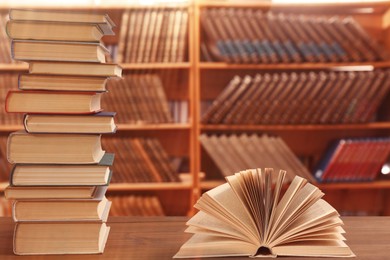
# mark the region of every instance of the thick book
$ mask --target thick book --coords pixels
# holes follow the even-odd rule
[[[15,164],[10,173],[10,185],[13,186],[101,186],[108,185],[111,179],[112,173],[110,168],[113,164],[114,158],[114,154],[108,153],[104,155],[98,164],[86,165],[71,164],[73,165],[59,164]]]
[[[5,108],[8,113],[37,113],[60,114],[89,114],[99,112],[101,109],[100,103],[102,94],[93,92],[71,92],[49,91],[9,91],[5,101],[6,103]]]
[[[108,15],[88,12],[71,12],[67,11],[55,10],[45,10],[23,9],[11,9],[9,12],[9,16],[10,20],[31,21],[50,22],[54,23],[55,22],[83,23],[86,24],[96,24],[103,33],[107,35],[114,35],[113,28],[115,25]]]
[[[102,149],[101,144],[101,135],[95,134],[29,134],[23,131],[19,131],[10,134],[8,138],[7,149],[7,158],[10,163],[23,163],[46,164],[96,164],[101,160],[105,153]]]
[[[39,90],[70,91],[84,91],[99,92],[103,92],[107,91],[106,86],[107,81],[107,77],[76,76],[45,75],[24,74],[20,74],[18,81],[18,88],[21,90]]]
[[[34,223],[29,222],[25,223],[17,223],[15,227],[14,236],[14,254],[21,255],[69,254],[96,254],[103,253],[110,229],[105,223],[88,223],[84,222],[76,223],[70,222],[58,223],[52,222]]]
[[[53,22],[31,21],[27,21],[9,20],[6,25],[6,31],[9,38],[21,40],[36,40],[59,41],[86,42],[99,42],[104,34],[97,24],[93,24],[62,22]]]
[[[264,170],[256,169],[241,171],[226,178],[227,182],[203,194],[194,207],[200,211],[187,222],[188,227],[185,231],[194,234],[180,249],[174,258],[220,257],[235,256],[268,257],[284,256],[315,257],[354,257],[353,253],[345,242],[343,223],[337,211],[322,198],[323,194],[319,189],[297,175],[284,193],[282,192],[283,182],[286,175],[286,171],[274,172],[271,167]]]
[[[121,77],[122,73],[122,68],[116,64],[102,63],[73,62],[49,62],[35,61],[29,63],[29,73],[34,74],[62,75],[77,76],[90,76],[113,77]]]
[[[90,199],[104,195],[107,189],[107,186],[67,186],[63,187],[53,186],[36,186],[32,187],[26,186],[18,186],[20,187],[12,186],[7,186],[5,189],[4,194],[7,200],[8,199],[22,200],[39,199],[51,200],[56,199]]]
[[[103,194],[103,197],[98,197],[91,199],[77,199],[69,200],[65,199],[51,200],[18,200],[13,203],[13,218],[15,222],[27,222],[48,221],[52,222],[59,221],[86,221],[105,222],[107,221],[111,203]]]
[[[115,112],[101,112],[91,115],[67,115],[49,114],[26,114],[23,121],[25,129],[28,133],[93,133],[97,134],[110,133],[115,133],[117,128],[114,121]]]
[[[78,62],[96,62],[105,63],[106,59],[105,57],[108,51],[101,43],[77,42],[51,41],[20,40],[13,40],[11,44],[11,50],[12,58],[16,60],[27,61],[55,61]]]

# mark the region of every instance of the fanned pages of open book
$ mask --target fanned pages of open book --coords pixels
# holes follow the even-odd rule
[[[182,246],[174,258],[213,257],[240,256],[249,256],[253,257],[274,256],[343,257],[351,257],[355,256],[345,242],[343,224],[338,213],[334,208],[321,198],[324,194],[316,187],[303,178],[296,176],[283,194],[283,182],[287,171],[274,172],[272,168],[267,168],[263,171],[259,169],[253,169],[242,171],[233,175],[226,177],[227,182],[203,194],[194,207],[200,211],[188,221],[186,232],[193,233],[192,237]]]

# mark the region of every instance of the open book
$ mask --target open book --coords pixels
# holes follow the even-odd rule
[[[195,206],[200,211],[187,222],[188,227],[185,231],[194,234],[180,249],[174,258],[206,257],[239,256],[276,256],[280,255],[291,256],[353,257],[353,253],[344,241],[342,222],[336,210],[321,198],[323,194],[319,189],[300,177],[296,176],[283,194],[283,181],[286,175],[286,170],[275,174],[271,168],[266,168],[265,171],[254,169],[239,172],[226,178],[228,183],[219,186],[205,193],[198,201]]]

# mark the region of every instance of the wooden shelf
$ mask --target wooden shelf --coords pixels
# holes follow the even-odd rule
[[[120,64],[123,70],[128,70],[147,69],[189,69],[190,67],[190,63],[188,62],[183,62],[179,63],[128,63]]]
[[[0,133],[2,132],[6,133],[22,130],[25,128],[21,125],[0,125]]]
[[[201,130],[206,131],[232,131],[236,130],[241,131],[261,131],[272,130],[291,131],[293,130],[298,131],[302,130],[309,131],[320,131],[327,130],[331,131],[344,130],[358,130],[381,129],[390,129],[390,122],[372,122],[374,123],[354,124],[349,124],[319,125],[321,124],[315,125],[210,125],[204,124],[200,126]]]
[[[197,3],[201,8],[206,7],[232,7],[255,8],[260,8],[266,10],[272,8],[272,10],[280,10],[292,12],[300,11],[301,12],[309,12],[315,10],[322,12],[320,13],[344,14],[348,13],[349,14],[370,13],[371,14],[383,14],[389,9],[390,5],[390,1],[378,1],[356,2],[338,2],[324,3],[313,1],[310,3],[288,2],[290,3],[274,3],[271,1],[250,1],[246,2],[240,1],[225,1],[227,2],[220,1],[216,1],[198,0]],[[371,8],[368,11],[367,8]]]
[[[129,70],[148,69],[189,69],[190,67],[190,63],[188,62],[182,62],[178,63],[126,63],[120,64],[123,70]],[[28,70],[28,64],[26,63],[16,63],[8,64],[2,63],[4,64],[0,64],[0,71],[24,71]]]
[[[117,124],[118,130],[119,131],[150,131],[169,130],[188,130],[192,129],[190,124],[185,124],[173,123],[171,124]],[[7,133],[15,131],[23,130],[24,129],[22,125],[0,125],[0,133],[3,132]]]
[[[0,63],[0,72],[3,71],[16,71],[14,72],[27,71],[28,69],[28,64],[24,63],[14,63],[10,64]]]
[[[21,4],[16,1],[13,1],[12,4],[0,4],[0,11],[3,10],[8,12],[10,8],[37,9],[35,8],[52,10],[54,9],[69,10],[73,11],[76,10],[83,11],[90,10],[94,10],[103,12],[107,12],[107,10],[113,10],[136,9],[142,9],[149,8],[151,5],[139,4],[135,4],[133,0],[128,3],[124,1],[116,1],[113,3],[109,0],[104,0],[97,3],[94,3],[97,1],[91,1],[88,3],[82,3],[78,4],[72,3],[72,5],[66,2],[60,3],[56,3],[55,1],[42,3],[38,3],[29,4],[24,1],[23,0]],[[184,2],[182,3],[178,2],[170,4],[165,2],[161,3],[153,3],[153,7],[165,8],[188,7],[188,3]]]
[[[108,191],[122,192],[131,191],[150,191],[173,190],[191,190],[192,188],[192,183],[186,182],[181,182],[179,183],[110,183],[109,188],[108,186]],[[0,185],[0,192],[3,192],[6,187],[8,186],[8,182],[1,182]]]
[[[172,123],[173,124],[117,124],[118,128],[118,131],[145,131],[164,130],[188,130],[192,129],[190,124]]]
[[[390,189],[390,180],[377,180],[379,181],[365,182],[355,182],[335,183],[330,183],[316,184],[317,187],[322,190],[332,190],[349,189],[347,190],[356,189],[371,189],[369,190],[378,189]]]
[[[319,189],[324,191],[329,190],[339,190],[346,189],[350,190],[367,189],[373,190],[371,189],[390,189],[390,180],[377,180],[379,181],[367,182],[357,182],[331,183],[327,183],[315,184]],[[214,188],[225,183],[225,181],[223,180],[212,180],[208,181],[202,181],[201,184],[201,189],[204,190],[209,190]]]
[[[191,190],[192,188],[192,184],[190,183],[186,183],[183,182],[179,183],[113,183],[109,185],[108,190],[110,192],[116,192],[137,191],[157,191],[168,190],[170,191],[175,190]]]
[[[374,68],[386,68],[390,67],[390,61],[384,61],[382,62],[373,62],[351,63],[295,63],[283,64],[279,63],[275,64],[232,64],[221,62],[199,62],[199,69],[218,70],[257,70],[303,70],[324,69],[340,71],[361,70],[370,70]]]

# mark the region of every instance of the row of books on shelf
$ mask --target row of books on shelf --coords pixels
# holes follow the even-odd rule
[[[157,74],[132,74],[124,76],[123,80],[112,82],[108,88],[111,94],[103,99],[103,106],[112,111],[117,111],[117,116],[116,118],[118,123],[140,123],[144,122],[149,123],[173,123],[173,117],[169,105],[161,79]]]
[[[291,182],[296,175],[303,177],[311,181],[315,181],[308,169],[300,162],[296,156],[283,140],[279,137],[264,135],[260,136],[255,134],[249,135],[245,134],[237,135],[213,135],[201,134],[200,141],[202,146],[221,172],[224,177],[228,176],[243,169],[255,169],[267,165],[273,168],[277,171],[280,169],[287,171],[285,182]]]
[[[162,62],[183,62],[188,59],[187,55],[188,41],[188,8],[160,8],[155,8],[124,10],[121,20],[118,48],[118,62],[129,63]]]
[[[229,176],[233,172],[237,172],[241,169],[251,169],[268,165],[275,165],[275,169],[283,169],[287,171],[286,182],[290,182],[296,175],[303,177],[314,183],[319,182],[357,182],[372,181],[377,179],[383,168],[390,159],[390,139],[381,137],[363,138],[344,138],[333,142],[314,168],[313,174],[308,168],[308,165],[304,165],[280,137],[264,135],[260,136],[254,134],[250,135],[244,134],[238,135],[234,134],[228,135],[208,135],[204,134],[200,137],[201,145],[224,177]],[[219,177],[208,173],[207,178]]]
[[[107,49],[100,43],[100,37],[113,34],[113,24],[108,16],[90,13],[75,13],[67,11],[57,11],[18,9],[12,9],[9,14],[10,20],[7,24],[7,34],[12,39],[11,52],[13,59],[29,62],[30,72],[19,77],[19,90],[9,91],[6,100],[6,111],[10,113],[25,113],[24,122],[28,131],[10,133],[7,143],[7,160],[14,166],[11,171],[9,184],[4,191],[5,198],[16,201],[12,210],[15,222],[14,243],[14,253],[19,255],[50,254],[80,254],[103,253],[110,229],[106,224],[111,205],[105,194],[111,179],[114,155],[103,150],[101,143],[101,133],[115,133],[116,127],[113,118],[115,113],[102,113],[101,98],[106,93],[95,89],[84,90],[84,86],[103,87],[109,77],[121,77],[121,68],[116,64],[106,64]],[[46,116],[46,123],[34,121],[35,116]],[[85,33],[73,32],[74,27],[87,29]],[[96,127],[95,123],[103,118],[104,124]],[[68,84],[72,91],[61,89]],[[51,121],[47,114],[52,115],[57,121]],[[30,86],[35,84],[44,83],[37,88]],[[66,115],[65,125],[61,120]]]
[[[205,34],[201,46],[202,60],[207,61],[223,61],[237,63],[316,62],[331,62],[370,61],[387,60],[389,56],[379,44],[373,40],[353,18],[349,17],[345,18],[289,14],[266,12],[250,8],[204,8],[201,12],[201,24]],[[120,35],[118,45],[109,45],[109,51],[113,56],[109,60],[126,63],[165,62],[182,62],[187,60],[188,38],[188,10],[184,8],[148,8],[144,9],[125,10],[121,19]],[[11,59],[10,42],[7,37],[6,31],[2,29],[0,33],[0,63],[7,63],[16,62]],[[85,28],[79,27],[63,28],[50,25],[54,28],[47,32],[66,30],[75,35],[85,34]],[[24,24],[19,22],[12,25],[7,25],[8,34],[12,33],[11,29],[18,31],[24,30]],[[7,22],[6,16],[2,14],[0,27],[4,29]],[[93,40],[98,41],[102,36],[100,32]],[[82,38],[75,38],[79,41],[86,41]],[[29,30],[34,29],[30,24]]]
[[[60,76],[41,75],[21,74],[18,78],[17,74],[11,73],[5,73],[0,76],[1,89],[0,87],[0,101],[6,102],[8,90],[27,90],[24,92],[16,92],[21,96],[22,100],[16,102],[26,102],[36,98],[41,98],[42,107],[47,107],[51,100],[64,98],[66,93],[69,99],[61,102],[65,107],[70,100],[75,101],[75,97],[85,96],[85,91],[89,91],[90,98],[95,100],[97,106],[96,110],[103,106],[106,110],[117,112],[116,118],[116,122],[124,124],[129,123],[187,123],[189,110],[188,105],[188,100],[168,100],[166,96],[161,77],[157,74],[150,73],[125,75],[124,80],[107,82],[106,78],[102,77]],[[3,125],[16,125],[20,123],[22,118],[20,114],[6,114],[6,110],[0,110],[0,123]],[[46,94],[48,98],[41,96],[45,93],[39,92],[30,92],[35,90],[39,91],[56,90]],[[108,90],[110,95],[101,95]],[[85,99],[84,103],[86,107],[89,101]],[[65,93],[62,91],[69,91]]]
[[[371,181],[376,179],[381,171],[384,164],[390,160],[390,138],[361,138],[359,139],[342,139],[335,142],[330,146],[317,167],[314,173],[315,178],[321,182],[354,181]]]
[[[118,183],[156,182],[180,182],[180,179],[176,169],[174,169],[169,157],[157,138],[146,138],[115,137],[103,139],[103,146],[110,150],[117,150],[116,162],[113,169],[116,173],[113,177],[112,181]]]
[[[223,61],[231,63],[282,63],[319,62],[354,62],[388,60],[389,56],[382,46],[372,39],[362,27],[351,17],[346,18],[295,14],[275,13],[270,11],[266,12],[255,8],[203,8],[200,17],[201,27],[205,33],[201,46],[202,58],[206,61]]]
[[[378,109],[389,92],[390,88],[390,70],[377,70],[371,71],[337,72],[301,72],[256,74],[255,76],[234,76],[214,101],[207,102],[203,107],[208,106],[203,113],[201,121],[206,124],[331,124],[364,123],[375,120]]]

